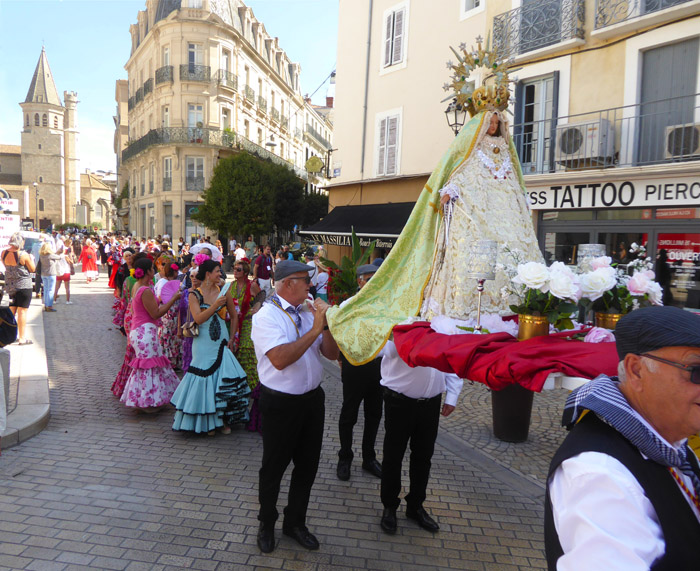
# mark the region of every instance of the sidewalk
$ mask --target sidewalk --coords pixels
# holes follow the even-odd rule
[[[33,297],[27,315],[26,337],[32,340],[33,344],[20,346],[15,343],[6,347],[10,352],[10,391],[7,406],[8,412],[6,429],[2,432],[0,444],[3,450],[23,442],[34,436],[46,427],[49,419],[49,383],[47,361],[45,349],[46,345],[43,323],[43,305],[41,299]]]

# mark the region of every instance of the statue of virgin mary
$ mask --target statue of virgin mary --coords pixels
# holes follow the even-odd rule
[[[363,289],[341,308],[333,307],[327,313],[329,326],[341,350],[352,364],[361,364],[374,359],[390,336],[394,325],[416,315],[427,321],[441,315],[462,320],[475,317],[477,308],[476,281],[468,276],[470,245],[478,240],[494,240],[510,249],[519,251],[522,261],[542,261],[529,210],[519,160],[508,130],[508,125],[502,110],[507,104],[507,90],[496,85],[492,90],[482,87],[476,90],[470,100],[470,110],[475,114],[457,136],[429,178],[399,238],[379,269]],[[503,293],[510,280],[502,268],[509,254],[501,246],[499,250],[496,280],[486,281],[482,301],[482,312],[503,315],[512,313],[507,306],[513,302]]]

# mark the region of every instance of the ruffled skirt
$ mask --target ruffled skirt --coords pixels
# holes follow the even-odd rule
[[[149,408],[162,406],[169,402],[178,386],[179,380],[163,352],[158,339],[158,329],[153,323],[146,323],[131,331],[129,335],[130,344],[133,348],[135,357],[130,363],[132,371],[127,380],[120,400],[128,407]]]

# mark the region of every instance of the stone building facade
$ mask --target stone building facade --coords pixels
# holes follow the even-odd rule
[[[118,187],[129,184],[129,230],[140,236],[164,235],[193,237],[206,231],[191,218],[196,211],[218,160],[243,150],[288,167],[306,182],[309,192],[325,186],[327,181],[321,176],[307,174],[304,164],[312,156],[319,156],[325,161],[332,146],[332,124],[328,113],[314,107],[300,92],[300,66],[290,61],[276,39],[268,35],[263,24],[254,17],[252,10],[239,0],[146,0],[146,9],[138,13],[137,22],[131,26],[131,55],[125,66],[128,73],[128,145],[120,151]],[[121,110],[121,93],[118,89],[117,100]]]

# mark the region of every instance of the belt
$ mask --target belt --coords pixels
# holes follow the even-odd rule
[[[385,396],[399,400],[403,400],[413,402],[420,402],[418,403],[426,402],[441,398],[441,394],[432,397],[422,398],[412,398],[393,390],[386,387],[382,387]]]
[[[305,393],[299,394],[293,394],[275,390],[261,384],[261,392],[275,397],[282,398],[286,398],[292,400],[302,400],[306,398],[309,398],[317,394],[317,392],[322,389],[320,386]]]

